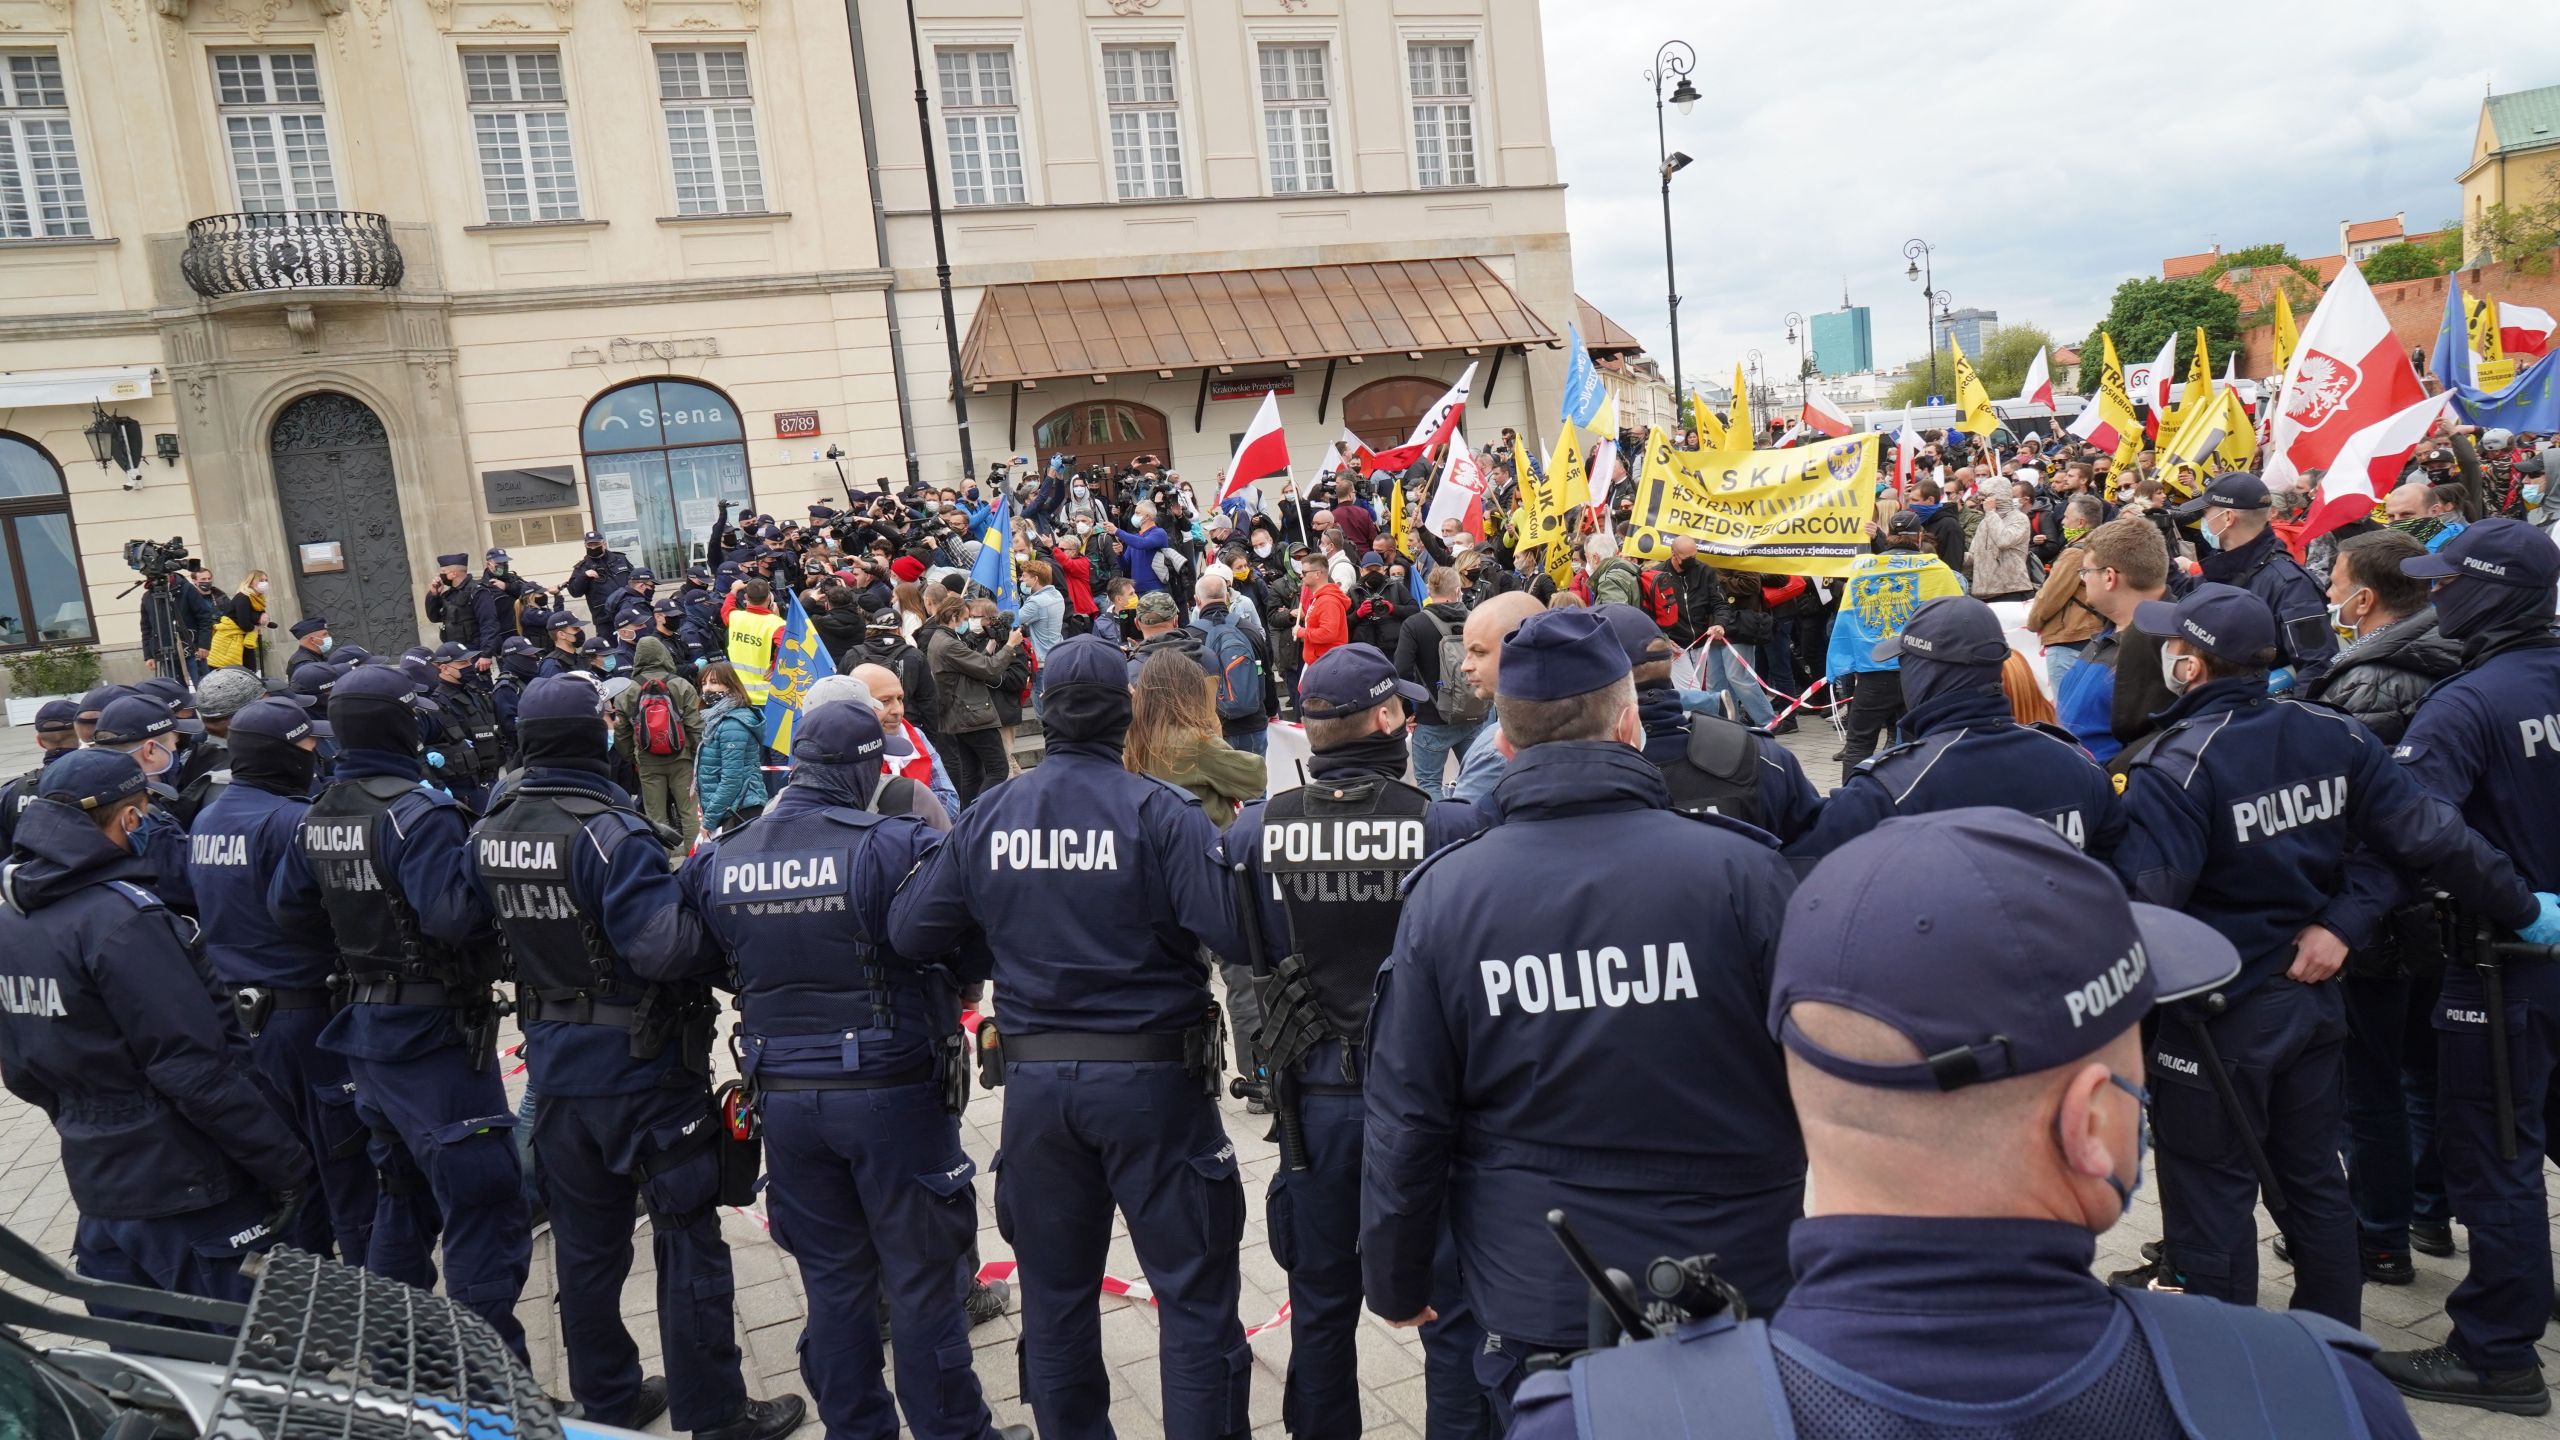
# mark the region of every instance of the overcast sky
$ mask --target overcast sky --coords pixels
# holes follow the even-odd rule
[[[2121,279],[2156,274],[2162,256],[2281,240],[2303,256],[2337,253],[2337,222],[2406,213],[2413,232],[2453,218],[2485,81],[2504,92],[2560,82],[2560,4],[2547,0],[2350,0],[2304,8],[2198,0],[2093,5],[2082,0],[1806,0],[1707,6],[1663,0],[1543,0],[1551,118],[1568,204],[1579,292],[1643,339],[1669,372],[1653,99],[1643,76],[1664,39],[1695,45],[1700,101],[1688,117],[1666,110],[1670,148],[1696,158],[1673,182],[1685,371],[1723,382],[1746,347],[1759,347],[1776,373],[1787,313],[1836,310],[1843,293],[1872,308],[1879,366],[1917,357],[1926,343],[1918,283],[1904,279],[1904,243],[1923,236],[1935,246],[1935,279],[1957,308],[1980,306],[2075,342],[2101,315]]]

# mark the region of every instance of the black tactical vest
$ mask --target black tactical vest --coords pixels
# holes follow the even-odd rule
[[[1404,875],[1430,853],[1425,822],[1432,801],[1419,788],[1395,780],[1362,779],[1343,782],[1316,781],[1272,797],[1264,808],[1260,864],[1290,923],[1289,953],[1299,958],[1316,986],[1325,1016],[1338,1038],[1355,1041],[1365,1033],[1376,973],[1391,948],[1402,904],[1399,888]]]
[[[1673,809],[1688,814],[1713,813],[1765,828],[1758,784],[1759,759],[1756,739],[1748,728],[1717,716],[1690,715],[1689,736],[1684,755],[1661,766]]]
[[[330,785],[304,815],[296,841],[319,888],[348,973],[358,975],[390,973],[410,983],[448,980],[441,947],[433,946],[420,928],[414,909],[397,893],[397,880],[382,863],[381,835],[392,803],[415,787],[413,782],[389,776],[339,781]]]
[[[472,830],[473,864],[485,890],[494,898],[498,925],[508,944],[521,993],[549,1000],[637,998],[617,996],[614,961],[599,924],[580,909],[571,884],[571,865],[576,846],[591,844],[584,822],[615,807],[585,791],[518,788]]]
[[[439,697],[451,722],[460,730],[471,752],[471,766],[475,778],[484,781],[493,780],[503,768],[504,748],[494,701],[468,685],[446,684],[439,687]]]
[[[0,859],[13,847],[15,829],[25,810],[35,800],[42,769],[41,765],[10,780],[0,787]]]

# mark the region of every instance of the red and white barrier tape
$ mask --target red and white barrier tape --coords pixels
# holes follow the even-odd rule
[[[1754,685],[1773,698],[1787,703],[1784,709],[1775,715],[1772,723],[1792,716],[1797,710],[1810,707],[1819,713],[1830,714],[1839,708],[1837,702],[1818,702],[1813,697],[1829,687],[1828,677],[1819,677],[1800,695],[1790,694],[1768,683],[1754,668],[1741,648],[1722,638],[1710,636],[1701,639],[1689,652],[1699,658],[1702,680],[1705,676],[1706,654],[1712,646],[1721,645],[1732,654],[1734,661]]]

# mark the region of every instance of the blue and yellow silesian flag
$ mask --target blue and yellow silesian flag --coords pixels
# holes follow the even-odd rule
[[[811,687],[819,680],[836,674],[830,655],[816,633],[797,593],[787,593],[786,625],[775,641],[775,671],[763,710],[766,748],[789,756],[798,709]]]
[[[1871,653],[1879,640],[1900,632],[1918,606],[1930,600],[1964,592],[1954,572],[1933,554],[1896,550],[1857,558],[1846,579],[1843,601],[1834,621],[1826,671],[1834,678],[1869,670],[1898,668],[1898,660],[1876,660]]]
[[[979,536],[981,550],[972,568],[972,582],[985,588],[993,595],[1000,610],[1011,612],[1017,609],[1019,601],[1010,542],[1010,496],[1001,496],[995,506],[988,512],[983,531]]]

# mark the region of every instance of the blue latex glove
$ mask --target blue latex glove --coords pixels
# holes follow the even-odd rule
[[[431,750],[426,752],[424,758],[425,762],[430,768],[440,770],[445,766],[445,758],[441,752]]]
[[[2536,898],[2540,908],[2538,918],[2519,933],[2526,942],[2541,945],[2560,945],[2560,896],[2545,892],[2536,892]]]

